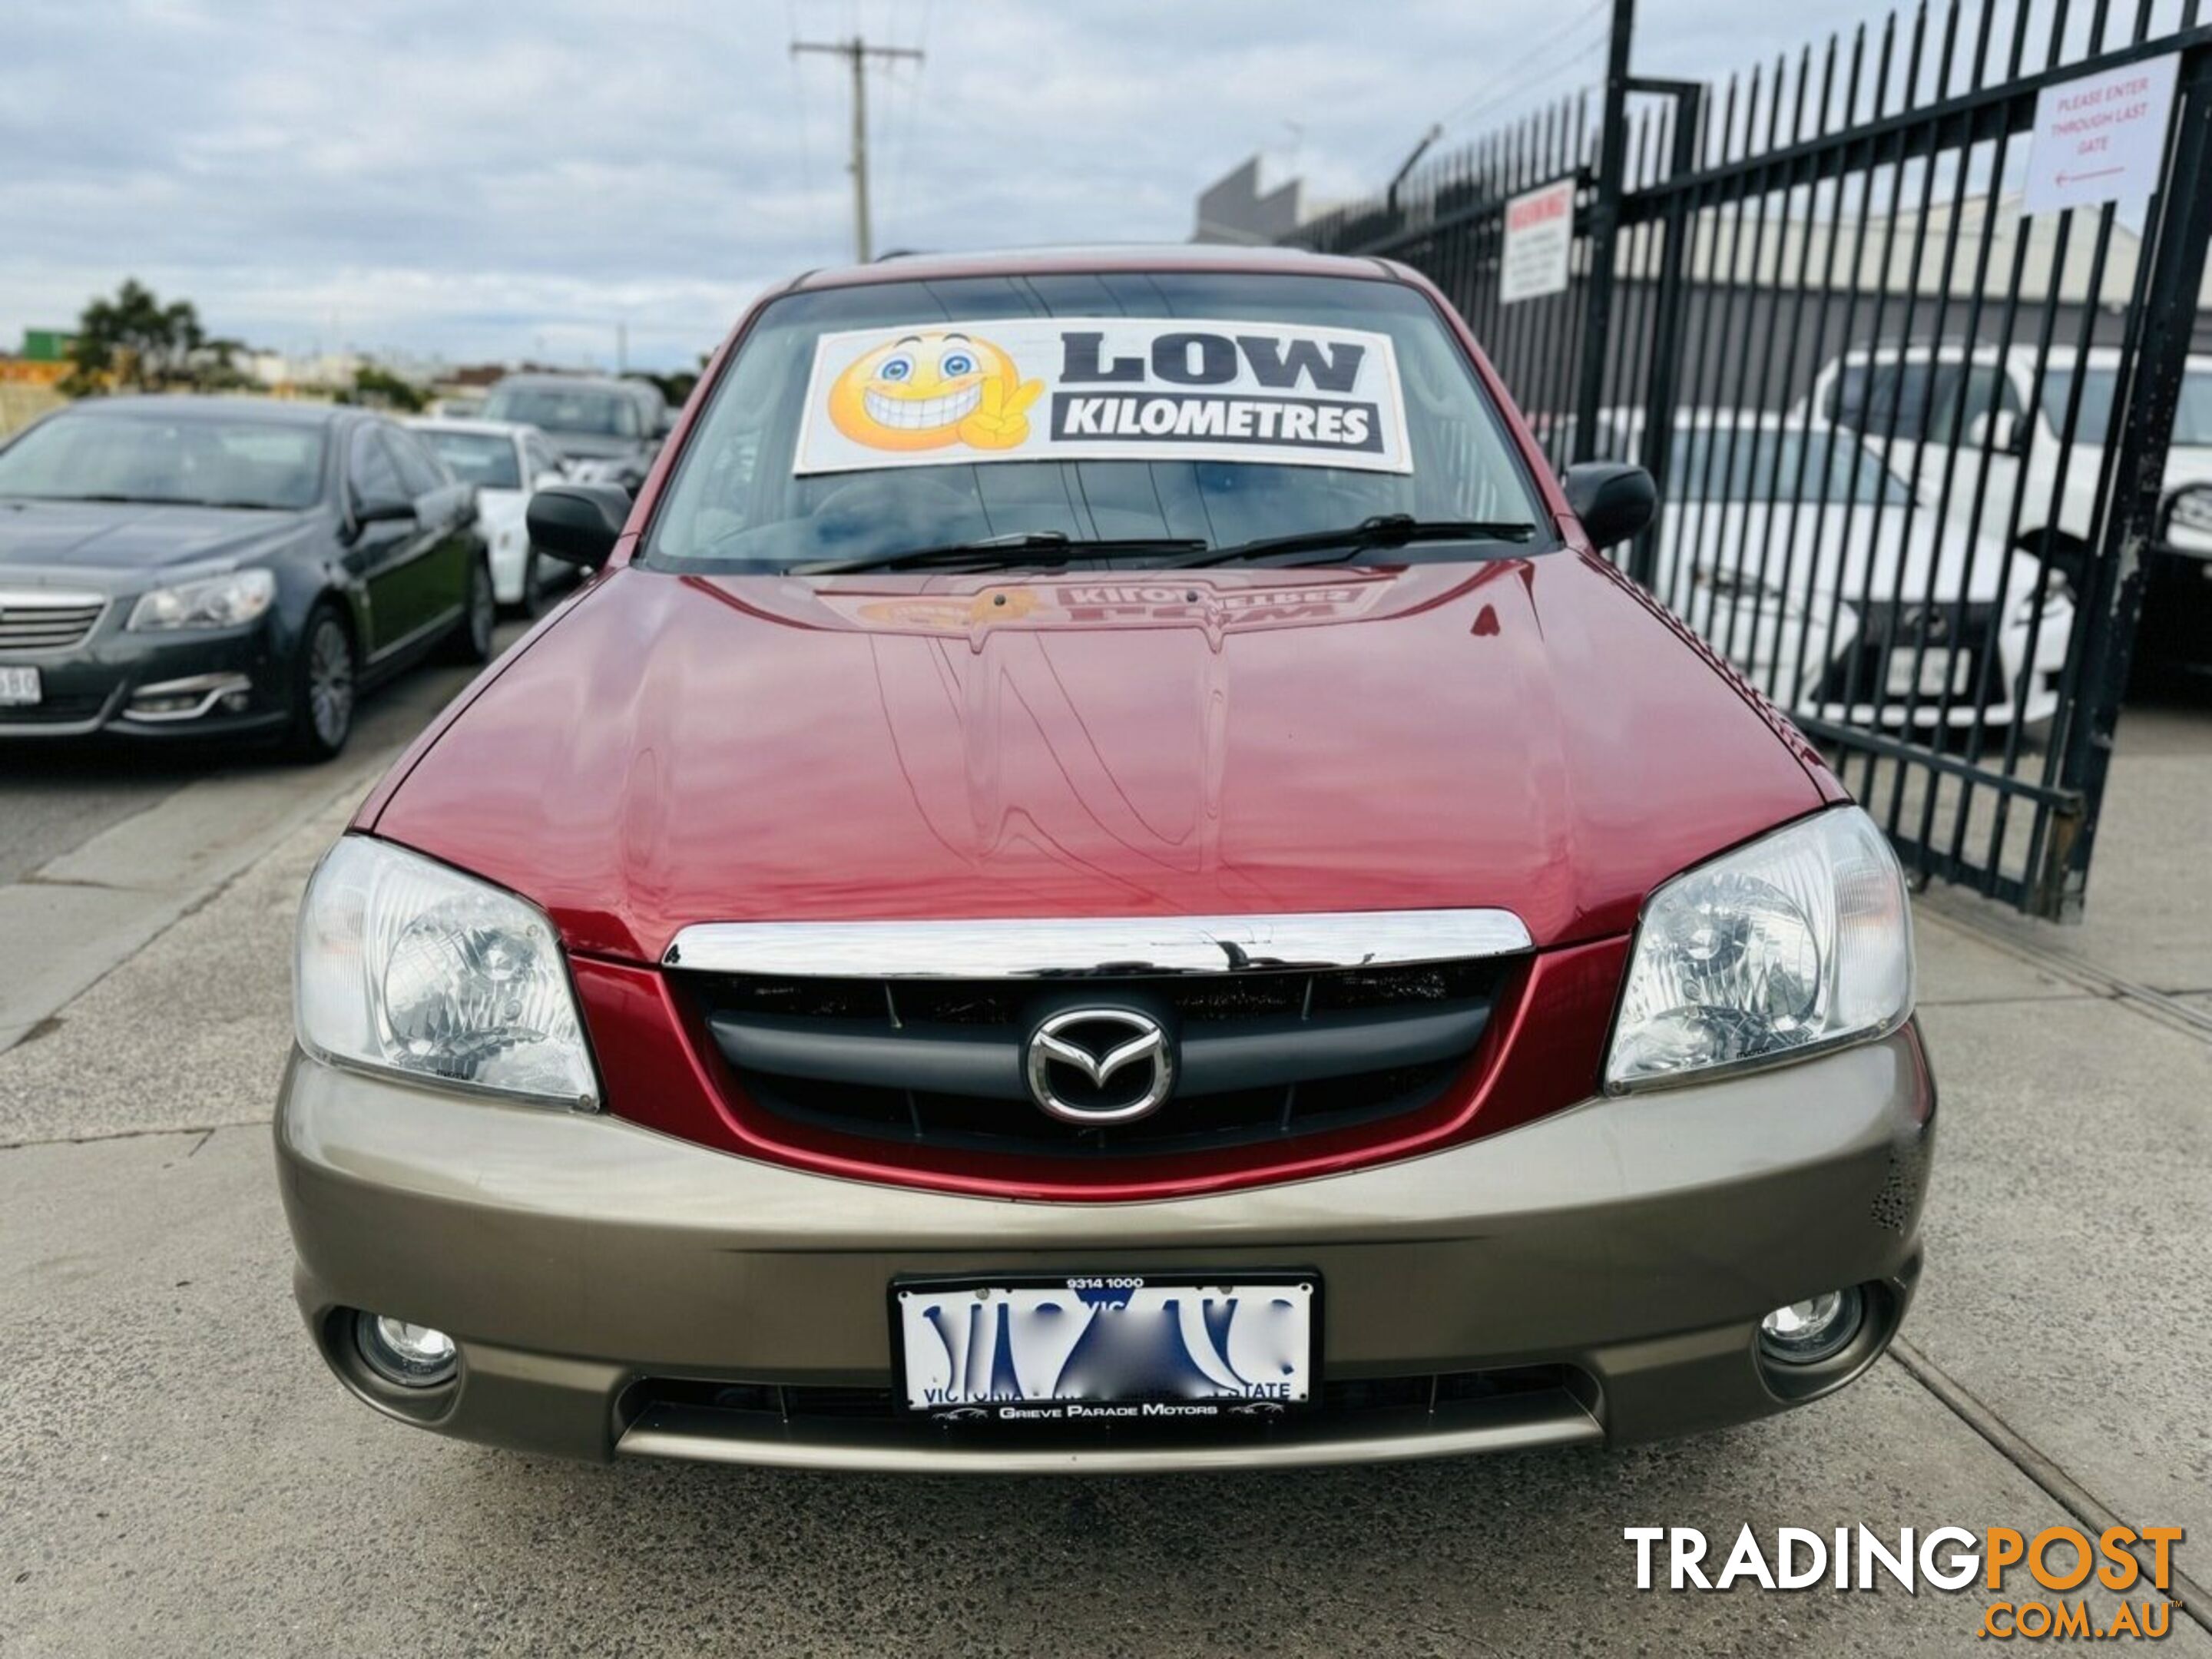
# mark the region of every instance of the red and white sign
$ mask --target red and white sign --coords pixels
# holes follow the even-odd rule
[[[1506,304],[1566,291],[1569,283],[1577,182],[1569,178],[1516,196],[1507,202],[1500,275],[1500,301]]]
[[[2046,87],[2038,96],[2025,196],[2025,212],[2038,215],[2109,202],[2144,200],[2158,188],[2176,86],[2179,53]]]

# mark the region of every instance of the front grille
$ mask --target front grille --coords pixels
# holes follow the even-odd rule
[[[1420,1109],[1439,1099],[1474,1051],[1511,958],[1486,958],[1382,968],[1126,974],[975,980],[825,978],[734,974],[681,974],[712,1042],[733,1070],[746,1100],[765,1111],[816,1128],[907,1145],[1092,1159],[1177,1153],[1320,1133]],[[1064,1121],[1039,1108],[1024,1077],[1030,1034],[1051,1013],[1086,1006],[1139,1008],[1164,1030],[1176,1058],[1176,1081],[1166,1103],[1137,1121],[1103,1127]],[[1079,1075],[1060,1074],[1063,1091],[1081,1093]]]
[[[1282,1414],[1186,1419],[1121,1419],[1066,1424],[955,1421],[899,1412],[890,1389],[763,1384],[652,1376],[635,1384],[623,1398],[623,1414],[632,1421],[655,1420],[699,1437],[745,1437],[769,1432],[801,1440],[866,1425],[880,1440],[992,1446],[1172,1445],[1197,1437],[1258,1441],[1330,1428],[1397,1428],[1415,1432],[1435,1419],[1488,1406],[1555,1401],[1563,1411],[1586,1411],[1597,1392],[1584,1373],[1564,1364],[1535,1364],[1486,1370],[1324,1382],[1316,1404],[1305,1411]]]
[[[1877,603],[1861,608],[1861,631],[1856,640],[1830,663],[1816,690],[1817,702],[1903,707],[2001,708],[2011,699],[2000,665],[1984,675],[1995,609],[1987,604],[1938,603],[1929,605]]]
[[[88,637],[105,607],[105,599],[73,598],[64,602],[52,602],[31,596],[17,595],[0,599],[0,651],[50,652],[72,649]]]
[[[37,704],[0,706],[0,727],[11,726],[76,724],[92,720],[101,714],[109,699],[106,692],[46,696]]]

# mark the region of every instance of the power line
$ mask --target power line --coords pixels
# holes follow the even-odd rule
[[[795,53],[788,58],[794,101],[795,123],[799,143],[803,208],[810,244],[821,241],[817,215],[818,211],[811,180],[811,149],[808,136],[809,122],[804,91],[804,81]],[[787,0],[787,11],[792,35],[797,36],[796,0]]]
[[[1522,99],[1528,94],[1558,79],[1560,76],[1604,53],[1607,47],[1607,40],[1600,40],[1592,43],[1532,80],[1526,80],[1474,106],[1461,118],[1469,121]]]
[[[812,42],[793,40],[790,49],[793,57],[808,52],[842,57],[848,61],[852,78],[852,157],[850,167],[854,186],[856,258],[860,263],[867,263],[872,256],[868,187],[866,95],[866,66],[871,58],[890,64],[903,58],[920,62],[923,54],[915,48],[871,46],[857,33],[845,42]]]
[[[1485,113],[1549,81],[1604,48],[1602,37],[1550,67],[1534,81],[1525,78],[1532,67],[1610,9],[1611,0],[1596,0],[1593,5],[1543,38],[1515,61],[1486,80],[1485,88],[1446,111],[1433,125],[1436,128],[1449,128]],[[1394,141],[1386,151],[1375,152],[1370,171],[1401,154],[1401,141]]]
[[[1596,0],[1596,3],[1544,39],[1490,81],[1492,87],[1505,82],[1511,89],[1505,94],[1476,94],[1439,118],[1439,124],[1447,126],[1525,88],[1521,78],[1537,60],[1545,57],[1552,49],[1611,10],[1611,0]]]
[[[896,137],[891,150],[890,199],[892,216],[903,216],[905,209],[905,189],[918,108],[921,101],[921,66],[918,60],[914,75],[903,82],[904,100],[895,116]],[[925,52],[935,0],[924,0],[920,23],[914,43],[916,52]]]

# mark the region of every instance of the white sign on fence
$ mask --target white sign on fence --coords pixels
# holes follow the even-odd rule
[[[2115,201],[2142,200],[2154,192],[2159,183],[2177,79],[2179,53],[2045,87],[2038,96],[2024,206],[2030,216]]]
[[[1507,202],[1500,274],[1500,301],[1506,304],[1566,291],[1568,286],[1573,231],[1576,181],[1569,178],[1516,196]]]

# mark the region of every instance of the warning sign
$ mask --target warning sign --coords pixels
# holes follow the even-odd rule
[[[1508,304],[1566,291],[1569,283],[1576,188],[1576,180],[1568,178],[1510,198],[1506,204],[1500,279],[1500,301]]]

